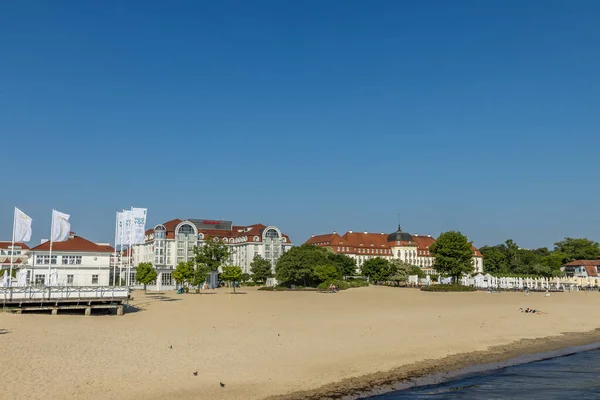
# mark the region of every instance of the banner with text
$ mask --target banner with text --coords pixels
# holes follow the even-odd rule
[[[118,223],[117,242],[121,247],[125,246],[129,246],[131,242],[131,230],[132,222],[131,217],[132,213],[128,210],[125,210],[118,213]]]
[[[132,208],[133,224],[132,228],[133,230],[133,235],[132,244],[142,244],[145,242],[146,220],[147,208]]]

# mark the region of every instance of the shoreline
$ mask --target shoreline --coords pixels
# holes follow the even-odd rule
[[[600,328],[585,332],[566,332],[559,335],[530,339],[522,339],[505,345],[493,346],[486,350],[459,353],[436,359],[430,359],[399,366],[392,369],[345,379],[327,384],[315,389],[294,392],[281,395],[268,396],[263,400],[308,400],[331,399],[350,400],[361,399],[415,387],[436,384],[460,378],[466,375],[480,373],[491,370],[564,356],[600,348]]]

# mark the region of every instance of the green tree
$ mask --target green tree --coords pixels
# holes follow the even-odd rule
[[[318,265],[314,267],[314,274],[317,279],[322,282],[339,279],[342,277],[338,269],[334,265],[326,264],[324,265]]]
[[[185,286],[191,282],[194,276],[194,266],[193,262],[180,262],[176,267],[172,274],[173,279],[178,283],[183,284]]]
[[[199,292],[201,285],[205,282],[208,275],[212,272],[216,272],[219,268],[223,266],[230,256],[230,251],[227,245],[217,238],[212,238],[207,236],[203,245],[194,247],[194,275],[192,279],[191,284],[196,287],[196,292]]]
[[[223,266],[222,268],[222,272],[220,275],[221,279],[228,282],[233,283],[233,288],[235,294],[236,287],[235,282],[239,281],[242,274],[242,269],[238,266]]]
[[[344,254],[338,254],[331,251],[329,255],[328,253],[329,264],[335,266],[338,271],[340,276],[352,276],[356,275],[357,266],[356,264],[356,260]]]
[[[281,256],[276,266],[275,275],[278,281],[284,284],[302,284],[306,286],[315,281],[314,266],[328,264],[328,260],[329,251],[325,248],[313,245],[304,244],[300,246],[292,248]]]
[[[389,278],[389,280],[400,282],[404,282],[408,280],[408,276],[412,273],[414,266],[402,260],[398,259],[395,259],[388,261],[390,265],[390,273],[392,274]],[[420,271],[420,267],[415,267],[418,268]]]
[[[472,245],[464,235],[457,231],[449,231],[441,234],[437,239],[430,247],[430,251],[435,258],[433,267],[439,273],[452,276],[457,282],[462,274],[468,274],[473,272],[473,262],[472,260],[474,253]]]
[[[600,258],[600,244],[586,238],[572,238],[568,237],[563,240],[555,243],[555,250],[564,254],[565,258],[564,262],[568,262],[576,260],[594,260]]]
[[[146,294],[146,285],[156,280],[157,276],[156,270],[154,268],[151,263],[140,263],[136,269],[136,280],[140,283],[144,285],[144,290]]]
[[[417,275],[419,279],[420,278],[425,278],[426,275],[420,267],[412,265],[411,268],[409,275]]]
[[[272,266],[270,261],[266,260],[259,255],[255,255],[250,265],[252,274],[252,278],[254,282],[259,283],[264,283],[269,278],[273,276],[272,270]]]
[[[479,249],[483,256],[483,262],[484,272],[492,274],[508,273],[509,271],[508,262],[503,246],[484,246]]]
[[[395,264],[390,263],[389,261],[383,258],[379,257],[375,257],[368,260],[363,263],[361,270],[363,275],[368,277],[372,281],[376,282],[388,280],[392,276],[396,273],[395,269]]]

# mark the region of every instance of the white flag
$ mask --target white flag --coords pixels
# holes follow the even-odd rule
[[[14,242],[27,242],[31,239],[32,231],[31,225],[32,223],[32,218],[27,215],[17,208],[15,208],[14,217]]]
[[[119,236],[119,244],[122,246],[128,246],[131,244],[132,220],[132,212],[129,210],[125,210],[119,213],[119,225],[120,229]]]
[[[52,217],[52,223],[51,242],[60,242],[65,241],[69,238],[71,226],[69,222],[70,215],[66,214],[53,210]]]
[[[143,244],[145,241],[145,233],[146,219],[147,209],[143,208],[132,208],[133,226],[133,239],[131,244]]]

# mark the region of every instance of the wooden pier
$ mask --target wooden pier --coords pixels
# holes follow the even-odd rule
[[[37,287],[31,286],[27,287],[6,287],[0,288],[0,309],[15,313],[49,311],[52,315],[56,315],[62,310],[83,310],[85,315],[91,315],[93,309],[115,310],[117,315],[122,316],[124,312],[124,307],[130,298],[130,292],[128,287],[92,286]]]

